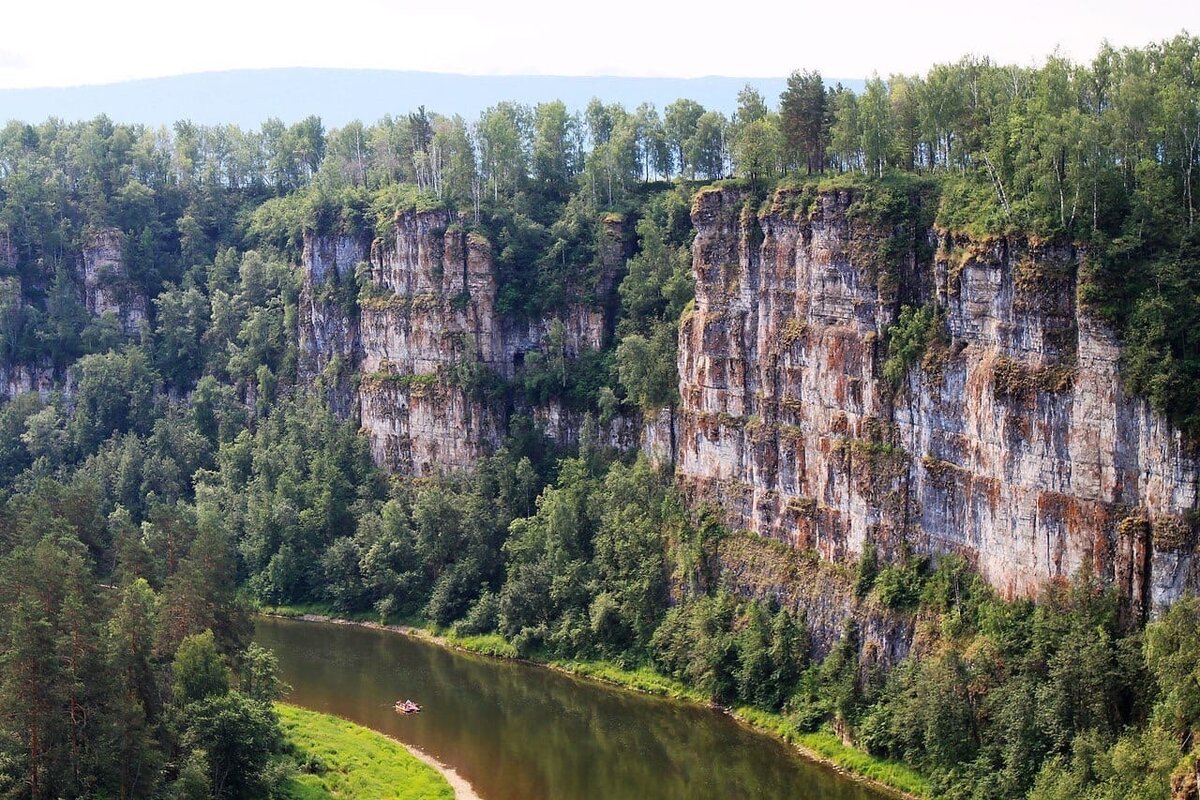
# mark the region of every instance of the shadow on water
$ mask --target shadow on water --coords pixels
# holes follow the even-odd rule
[[[348,718],[418,747],[456,769],[487,800],[695,800],[741,798],[764,800],[876,800],[881,796],[801,757],[783,743],[749,730],[716,711],[620,691],[533,666],[463,654],[394,633],[358,627],[267,618],[257,621],[256,641],[277,653],[284,679],[294,687],[289,702]],[[396,715],[390,704],[408,697],[424,706],[418,715]]]

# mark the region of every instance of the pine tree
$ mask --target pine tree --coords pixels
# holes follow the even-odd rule
[[[797,167],[803,164],[807,174],[821,173],[824,169],[831,122],[829,113],[827,93],[820,72],[802,72],[796,71],[789,76],[786,87],[781,96],[780,115],[788,166]]]

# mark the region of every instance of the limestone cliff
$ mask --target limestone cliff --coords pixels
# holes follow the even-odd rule
[[[0,366],[0,400],[11,399],[19,395],[35,391],[44,399],[49,397],[56,387],[54,370],[49,366],[13,365],[15,366]],[[73,388],[69,382],[62,387],[68,392]]]
[[[358,265],[365,261],[370,244],[361,236],[343,235],[325,237],[305,236],[302,260],[304,273],[298,307],[298,378],[302,385],[309,386],[322,393],[335,413],[344,418],[350,417],[354,402],[352,372],[358,352],[358,325],[353,300]]]
[[[371,250],[369,295],[360,299],[362,353],[360,363],[359,408],[361,424],[370,439],[375,458],[387,467],[418,475],[466,468],[495,448],[502,437],[505,408],[486,405],[473,395],[465,379],[467,367],[494,368],[497,347],[496,319],[493,311],[495,284],[488,243],[452,226],[449,211],[396,214],[391,236],[375,240]]]
[[[82,249],[79,267],[84,293],[84,304],[88,312],[98,317],[110,312],[114,315],[127,335],[136,336],[147,317],[148,305],[145,295],[129,288],[123,256],[124,236],[120,230],[113,228],[103,228],[92,232]]]
[[[586,349],[601,349],[611,332],[611,310],[573,303],[554,316],[530,320],[499,313],[496,308],[497,280],[491,245],[484,237],[468,232],[457,215],[447,210],[399,211],[376,236],[306,236],[299,330],[301,379],[324,389],[338,413],[358,418],[377,461],[392,470],[419,475],[468,469],[503,443],[513,399],[489,391],[520,374],[527,353],[546,350],[553,329],[564,357],[573,358]],[[611,294],[627,252],[622,229],[606,224],[601,242],[602,294]],[[550,436],[567,443],[577,434],[579,419],[553,402],[547,407],[519,409],[533,416]],[[636,446],[637,437],[628,420],[616,420],[600,433],[615,446]],[[355,293],[343,290],[359,276]]]
[[[146,295],[131,285],[124,258],[124,234],[116,228],[99,228],[88,233],[76,260],[77,275],[80,281],[80,300],[92,318],[111,313],[124,335],[138,337],[148,314],[148,303]],[[73,377],[55,367],[48,356],[44,355],[33,362],[0,364],[0,399],[11,398],[27,392],[35,392],[47,399],[56,388],[69,395],[73,390]],[[0,226],[0,305],[14,310],[21,309],[28,301],[25,294],[46,293],[52,277],[44,271],[25,271],[22,276],[7,274],[18,272],[18,252],[9,231]]]
[[[675,460],[679,483],[696,501],[715,501],[733,526],[787,545],[775,552],[742,543],[722,549],[720,566],[726,582],[745,594],[768,595],[807,610],[818,651],[828,648],[851,616],[881,661],[894,661],[907,645],[907,623],[855,599],[843,571],[793,582],[780,576],[807,574],[809,553],[834,566],[852,564],[870,540],[886,562],[913,553],[960,552],[1008,596],[1029,594],[1048,579],[1067,578],[1085,564],[1117,584],[1135,616],[1200,584],[1200,565],[1193,560],[1198,464],[1176,430],[1120,387],[1120,347],[1112,332],[1077,305],[1075,280],[1085,254],[1066,242],[974,239],[876,213],[852,190],[804,195],[782,191],[758,209],[736,189],[708,189],[698,195],[693,209],[696,303],[682,321],[679,341],[680,409],[646,421],[618,417],[601,428],[601,440],[624,449],[640,447],[661,460]],[[300,314],[300,376],[325,390],[341,414],[358,419],[380,464],[415,476],[466,469],[501,444],[513,411],[527,412],[550,437],[567,444],[575,440],[582,416],[556,402],[532,408],[495,388],[521,376],[526,355],[556,343],[568,357],[605,345],[611,333],[611,307],[574,304],[545,319],[518,319],[499,312],[493,247],[449,211],[402,211],[370,235],[308,236]],[[926,308],[932,333],[918,359],[883,370],[902,306]],[[608,223],[600,247],[610,295],[627,251],[620,228]]]
[[[696,303],[681,325],[679,356],[680,392],[677,475],[692,496],[719,502],[732,524],[841,564],[855,560],[869,539],[890,560],[906,553],[960,552],[1007,595],[1028,594],[1048,579],[1068,577],[1084,564],[1116,582],[1136,614],[1200,584],[1194,556],[1198,463],[1175,429],[1121,387],[1118,344],[1112,332],[1077,305],[1076,271],[1085,255],[1068,244],[1009,239],[980,241],[865,214],[855,192],[834,190],[802,201],[785,190],[757,209],[737,189],[702,190],[694,204]],[[883,372],[887,341],[902,304],[936,308],[936,335],[921,359],[890,381]]]

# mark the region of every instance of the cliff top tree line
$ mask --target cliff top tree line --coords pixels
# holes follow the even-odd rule
[[[501,102],[471,122],[424,111],[328,131],[315,116],[288,127],[273,119],[256,131],[178,123],[172,131],[116,125],[101,117],[89,123],[10,123],[0,134],[0,225],[7,245],[0,258],[0,305],[6,309],[0,356],[8,364],[49,362],[60,370],[89,348],[77,340],[86,323],[78,317],[75,266],[87,230],[115,225],[126,233],[127,289],[154,298],[229,247],[278,245],[290,260],[305,228],[372,225],[404,203],[461,207],[497,245],[502,311],[535,315],[560,307],[569,282],[594,267],[597,214],[607,210],[634,215],[667,178],[690,182],[732,176],[761,192],[778,182],[840,173],[878,181],[933,180],[940,193],[938,224],[982,237],[1006,233],[1070,237],[1088,247],[1080,297],[1092,311],[1114,322],[1126,340],[1128,384],[1191,432],[1200,424],[1188,388],[1197,379],[1195,197],[1200,146],[1200,94],[1195,37],[1181,37],[1139,49],[1103,48],[1088,66],[1051,56],[1041,67],[1004,66],[973,58],[933,67],[924,75],[869,79],[862,94],[824,85],[818,73],[793,73],[775,111],[753,88],[742,91],[732,119],[683,98],[660,111],[645,104],[632,111],[595,101],[579,114],[554,101],[533,108]]]

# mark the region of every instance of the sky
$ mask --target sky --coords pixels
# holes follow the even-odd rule
[[[783,76],[795,69],[818,69],[827,77],[852,78],[924,71],[928,66],[970,53],[1019,64],[1034,64],[1055,50],[1077,60],[1089,60],[1104,39],[1117,46],[1146,44],[1187,30],[1200,35],[1200,3],[1195,0],[903,0],[815,1],[609,0],[582,2],[567,0],[337,0],[207,0],[201,4],[161,0],[65,0],[34,2],[8,0],[0,14],[0,88],[84,85],[216,70],[304,66],[394,69],[479,74],[606,75],[669,77],[730,76],[757,77]]]

